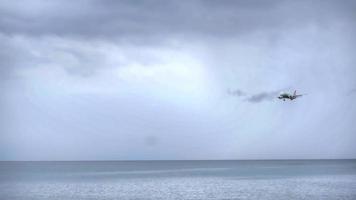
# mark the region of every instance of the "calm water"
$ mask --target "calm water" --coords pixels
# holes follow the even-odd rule
[[[216,199],[247,199],[256,200],[265,199],[276,200],[299,199],[322,199],[329,200],[338,199],[356,200],[356,160],[330,160],[308,161],[298,160],[300,161],[148,161],[126,162],[0,162],[0,199],[16,200],[21,199],[37,200],[48,199],[54,200],[111,199],[125,200],[130,199]]]

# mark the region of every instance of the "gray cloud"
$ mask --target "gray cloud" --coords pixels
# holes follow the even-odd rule
[[[352,95],[356,94],[356,88],[349,90],[348,95]]]
[[[240,97],[248,95],[246,93],[239,89],[231,90],[230,88],[228,91],[229,96],[230,95]]]
[[[11,75],[12,77],[11,71],[19,67],[20,68],[27,66],[25,65],[30,65],[31,60],[32,61],[31,57],[27,51],[26,53],[26,48],[23,48],[20,43],[16,42],[15,42],[7,37],[0,34],[0,48],[2,49],[0,52],[0,75],[1,79],[0,81],[6,79],[10,78]]]
[[[43,160],[74,159],[234,159],[323,158],[356,158],[355,128],[356,109],[352,98],[345,98],[345,91],[352,91],[356,83],[355,56],[356,1],[323,0],[303,1],[282,0],[220,1],[131,1],[91,0],[17,1],[3,0],[0,7],[0,123],[0,159],[6,160],[37,159]],[[313,93],[312,97],[288,103],[267,103],[278,95],[276,89],[292,86],[301,92]],[[229,86],[240,87],[227,91],[233,98],[226,98],[226,91]]]
[[[269,101],[277,98],[279,94],[282,90],[271,91],[267,91],[253,94],[249,94],[239,89],[234,89],[236,90],[228,90],[228,94],[234,96],[243,98],[245,101],[253,103],[257,103],[265,101]]]
[[[330,26],[330,22],[339,20],[351,27],[355,27],[355,15],[356,2],[351,0],[337,1],[282,1],[278,0],[265,2],[261,0],[245,1],[165,1],[161,0],[149,1],[102,1],[94,0],[66,1],[53,1],[33,0],[29,5],[27,1],[15,1],[5,0],[0,8],[0,49],[8,49],[1,53],[0,69],[3,76],[18,67],[37,65],[32,63],[44,62],[47,58],[34,56],[30,49],[11,42],[15,36],[21,36],[25,40],[44,40],[49,37],[57,37],[66,40],[80,40],[89,42],[105,40],[120,46],[127,44],[136,45],[161,45],[170,40],[180,39],[205,42],[211,39],[232,38],[263,31],[268,32],[276,32],[299,28],[311,24],[324,27]],[[105,64],[97,64],[97,60],[106,61],[99,52],[81,52],[71,47],[54,49],[66,54],[79,62],[84,68],[79,66],[73,67],[69,66],[64,67],[70,74],[87,76],[95,72],[99,69],[104,68]],[[277,41],[278,36],[271,36],[269,40],[273,43]],[[47,45],[43,47],[42,51],[48,51],[51,47]]]
[[[160,38],[165,35],[180,35],[184,37],[188,35],[227,36],[246,33],[257,30],[264,29],[292,28],[312,22],[322,24],[329,19],[345,18],[352,22],[355,16],[354,10],[356,2],[347,0],[341,2],[335,1],[281,1],[277,0],[268,2],[260,0],[247,1],[165,1],[161,0],[149,1],[99,1],[95,0],[67,1],[49,1],[35,0],[29,5],[24,1],[3,1],[0,11],[0,22],[1,32],[8,34],[26,34],[36,36],[48,35],[94,37],[105,39],[114,37],[125,40],[134,38],[147,40],[149,37]],[[331,8],[334,12],[329,12]]]
[[[253,103],[258,103],[264,101],[276,99],[276,98],[280,92],[281,91],[273,91],[271,92],[263,92],[256,94],[254,94],[247,98],[246,100]]]

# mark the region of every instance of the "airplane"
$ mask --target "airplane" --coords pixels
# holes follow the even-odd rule
[[[293,94],[286,93],[282,93],[276,98],[281,99],[283,99],[284,102],[287,98],[288,99],[293,100],[304,95],[301,94],[297,95],[296,90],[295,90]]]

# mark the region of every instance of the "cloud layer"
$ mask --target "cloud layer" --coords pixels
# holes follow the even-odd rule
[[[248,94],[238,89],[234,89],[236,90],[228,90],[228,94],[233,96],[240,97],[244,97],[245,100],[252,103],[259,103],[259,102],[275,100],[282,91],[282,90],[273,91],[256,93],[257,94]]]
[[[356,116],[356,108],[350,95],[356,86],[355,32],[356,2],[351,0],[301,1],[164,1],[100,1],[96,0],[64,1],[13,1],[5,0],[0,3],[0,116],[0,160],[59,160],[158,159],[253,159],[304,158],[356,158],[356,149],[352,142],[356,140],[354,120]],[[282,102],[275,98],[282,88],[292,88],[309,95],[294,102]]]

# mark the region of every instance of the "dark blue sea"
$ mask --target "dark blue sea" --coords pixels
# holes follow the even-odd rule
[[[208,200],[212,199],[257,200],[300,200],[305,199],[316,200],[320,199],[331,200],[356,200],[356,160],[286,160],[282,161],[116,161],[54,162],[0,162],[0,200],[82,200],[86,199],[107,200],[167,200],[171,199]]]

